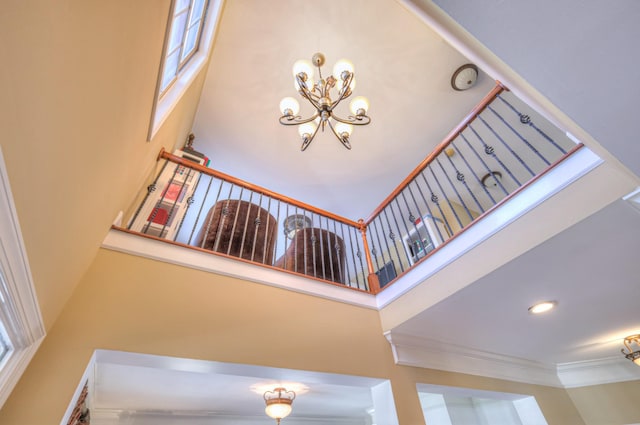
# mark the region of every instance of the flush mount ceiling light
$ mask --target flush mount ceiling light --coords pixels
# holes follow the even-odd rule
[[[624,354],[626,358],[632,361],[636,365],[640,366],[640,334],[637,334],[626,337],[623,342],[628,352],[623,349],[621,349],[622,354]],[[633,350],[632,344],[636,346],[636,350]]]
[[[456,70],[452,76],[451,81],[451,85],[454,90],[459,91],[463,91],[468,89],[474,86],[477,80],[478,76],[478,69],[476,65],[472,64],[465,64],[460,67]]]
[[[279,424],[281,419],[286,417],[292,412],[292,403],[296,395],[294,391],[287,391],[285,388],[279,387],[271,391],[265,392],[263,396],[266,404],[265,412],[270,418],[276,419],[276,423]]]
[[[483,176],[481,179],[481,183],[484,187],[489,188],[494,188],[501,184],[502,176],[501,172],[497,171],[491,171]]]
[[[528,308],[528,311],[533,314],[541,314],[549,311],[554,308],[557,304],[557,302],[553,301],[543,301],[545,302],[540,302],[535,304]]]
[[[367,114],[368,102],[366,98],[360,96],[353,99],[349,108],[353,114],[343,118],[336,115],[334,111],[339,103],[350,96],[355,86],[354,69],[352,64],[344,59],[337,62],[333,69],[333,74],[324,79],[320,68],[326,62],[323,53],[315,53],[312,58],[312,62],[300,60],[294,64],[293,72],[297,89],[301,97],[308,100],[316,110],[314,114],[307,118],[303,118],[298,114],[300,107],[296,99],[289,97],[284,98],[280,103],[280,108],[282,115],[279,120],[282,125],[299,125],[299,133],[302,139],[301,151],[305,150],[313,140],[319,129],[325,130],[326,125],[330,128],[334,134],[347,149],[352,149],[349,139],[353,125],[367,125],[372,121]],[[331,98],[331,90],[336,88],[337,94],[335,101]],[[313,65],[318,69],[318,82],[315,81]]]

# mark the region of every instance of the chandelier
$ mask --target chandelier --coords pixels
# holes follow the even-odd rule
[[[280,420],[290,414],[292,410],[292,403],[296,395],[294,391],[287,391],[285,388],[279,387],[271,391],[265,392],[263,396],[266,404],[265,413],[270,417],[276,420],[277,424],[280,424]]]
[[[336,63],[333,69],[333,74],[323,79],[321,67],[326,62],[323,53],[315,53],[312,58],[312,62],[305,60],[299,60],[294,64],[293,71],[296,87],[301,97],[308,100],[316,110],[314,114],[307,118],[302,118],[298,113],[300,107],[296,99],[289,97],[284,98],[280,103],[280,108],[282,115],[279,120],[282,125],[298,125],[299,133],[302,139],[301,151],[305,151],[320,129],[324,132],[327,125],[345,148],[352,149],[349,139],[354,125],[367,125],[372,121],[367,114],[368,100],[361,96],[353,98],[350,107],[352,114],[344,118],[337,116],[334,111],[339,103],[350,96],[355,86],[355,82],[353,65],[348,60],[341,60]],[[314,80],[314,66],[318,68],[318,81]],[[334,101],[330,95],[333,89],[337,92]]]
[[[625,352],[624,349],[621,350],[622,354],[628,359],[632,361],[637,365],[640,366],[640,334],[636,334],[626,337],[624,340],[624,344],[628,352]],[[636,345],[637,349],[635,351],[631,345],[632,343]]]

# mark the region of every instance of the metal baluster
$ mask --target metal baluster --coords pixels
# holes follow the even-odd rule
[[[472,198],[476,204],[480,211],[480,213],[486,212],[469,186],[466,181],[465,175],[461,172],[453,162],[450,157],[450,156],[445,154],[444,157],[446,157],[448,161],[451,166],[456,172],[456,176],[457,180],[461,182],[465,187]],[[472,172],[472,173],[476,178],[477,182],[481,183],[480,179]],[[473,221],[473,217],[471,220]]]
[[[370,242],[373,250],[376,251],[376,238],[377,240],[378,248],[380,251],[380,255],[382,258],[382,266],[384,266],[385,262],[383,249],[380,243],[379,237],[375,223],[375,219],[367,226],[367,230],[369,230],[369,235],[370,235],[368,239]],[[378,270],[382,269],[379,262],[379,257],[375,256],[375,264]],[[374,236],[374,230],[375,232],[375,239]],[[371,225],[371,224],[373,224],[373,229]]]
[[[462,228],[464,227],[457,212],[451,203],[443,188],[435,174],[431,166],[428,167],[428,168],[436,184],[445,198],[445,199],[458,223],[459,227]],[[432,200],[434,199],[434,195],[432,191]],[[437,200],[437,195],[436,198]]]
[[[415,236],[417,237],[417,241],[422,251],[426,253],[426,248],[420,235],[418,228],[416,224],[416,217],[412,213],[404,192],[404,189],[400,194],[402,198],[407,209],[407,215],[408,213],[407,219],[412,225],[415,232]],[[408,231],[407,235],[409,239],[409,242],[413,244],[409,233]]]
[[[178,225],[174,236],[173,241],[176,241],[181,231],[183,225],[191,207],[195,200],[194,199],[193,195],[188,197],[185,201],[187,205],[186,206],[185,211]],[[195,194],[195,189],[199,184],[201,177],[201,173],[198,173],[196,180],[193,184],[194,190],[194,196]],[[185,183],[186,186],[186,180]],[[184,190],[184,185],[183,188]]]
[[[404,268],[399,251],[398,252],[398,247],[395,239],[398,235],[393,232],[391,225],[389,221],[387,212],[387,208],[385,207],[382,211],[385,217],[389,231],[388,237],[392,240],[392,244],[396,252],[397,259],[401,269],[401,272],[404,272]],[[406,251],[405,254],[406,256]]]
[[[360,285],[358,278],[358,273],[355,257],[356,259],[356,251],[354,251],[353,246],[353,240],[350,234],[349,232],[349,240],[351,252],[351,258],[353,262],[354,272],[354,274],[356,278],[356,284],[359,289]],[[341,232],[343,236],[343,240],[344,238],[344,228],[345,224],[341,222]],[[352,226],[349,226],[350,230]]]
[[[266,224],[265,230],[265,234],[263,250],[263,255],[262,264],[266,264],[267,243],[268,241],[269,229],[271,209],[271,202],[272,198],[269,196],[266,198],[268,199],[268,203],[267,208],[268,214],[266,218],[267,223]],[[275,254],[275,245],[277,242],[277,237],[276,237],[274,242],[274,246],[273,251]],[[277,225],[276,227],[276,232],[277,230]],[[272,263],[273,263],[273,259],[272,258]]]
[[[340,282],[344,284],[349,281],[348,272],[348,268],[346,265],[346,253],[345,251],[346,245],[344,241],[344,236],[342,239],[342,247],[340,244],[336,226],[336,220],[332,220],[333,224],[333,232],[336,240],[335,247],[337,254],[338,267]],[[344,267],[342,262],[342,257],[345,261]],[[340,255],[341,251],[344,257]]]
[[[398,211],[401,218],[401,222],[404,226],[406,233],[407,238],[409,241],[409,243],[411,243],[410,238],[410,232],[403,215],[401,207],[398,200],[397,196],[394,200]],[[411,252],[412,256],[410,259],[409,263],[411,264],[411,260],[413,259],[413,253]]]
[[[447,172],[446,172],[439,159],[436,156],[435,161],[438,165],[442,171],[447,181],[454,191],[460,202],[460,204],[464,209],[469,217],[471,223],[474,218],[466,204],[462,198],[455,185],[451,180]],[[460,180],[460,175],[456,175],[457,179]],[[461,178],[464,178],[463,174]],[[463,227],[465,226],[460,226]]]
[[[357,247],[358,249],[356,252],[356,256],[358,257],[360,264],[360,269],[362,273],[364,281],[363,285],[365,290],[369,290],[368,285],[367,277],[365,274],[365,268],[362,261],[362,251],[360,243],[361,241],[358,239],[356,239],[357,243]],[[358,237],[357,230],[354,226],[349,226],[352,231],[352,232],[356,233],[356,238]],[[353,239],[353,236],[350,237]]]
[[[179,192],[172,204],[170,210],[167,220],[163,226],[160,232],[160,236],[165,232],[166,228],[173,218],[176,211],[177,204],[181,194],[186,188],[186,183],[189,179],[193,170],[188,167],[184,167],[188,170],[187,175],[185,179],[180,185]],[[178,224],[176,230],[176,236],[180,229]],[[165,189],[168,190],[169,186]],[[170,181],[169,185],[172,183]],[[186,210],[185,213],[186,215]]]
[[[192,228],[188,239],[187,244],[190,245],[192,240],[205,204],[209,194],[213,180],[213,176],[209,176],[209,182],[205,191],[204,196],[199,208]],[[206,233],[204,239],[206,238]],[[222,184],[221,182],[220,188]]]
[[[320,253],[322,272],[323,279],[327,280],[326,273],[325,258],[324,251],[324,247],[322,227],[322,218],[320,215],[318,220],[319,224],[318,232],[319,234],[319,241]],[[314,231],[314,235],[315,237],[315,233]]]
[[[260,215],[262,210],[262,198],[263,196],[261,192],[259,199],[258,207],[257,212],[257,216],[254,220],[254,227],[255,225],[254,236],[252,246],[251,257],[251,261],[254,261],[255,250],[257,239],[258,233],[261,223]],[[265,241],[267,235],[265,233]]]
[[[482,144],[483,144],[485,153],[488,155],[492,156],[509,175],[516,183],[518,187],[522,186],[519,180],[515,177],[511,171],[497,156],[493,147],[487,144],[471,124],[469,124],[467,128],[471,130]]]
[[[480,115],[478,115],[479,120],[488,128],[491,132],[502,144],[518,161],[531,175],[532,177],[536,174],[524,161],[512,148],[509,144],[507,144],[504,140],[490,124]]]
[[[468,139],[461,132],[460,136],[465,142],[469,148],[475,155],[480,162],[481,162],[488,174],[492,174],[494,172],[488,165],[484,160],[482,156],[478,154],[478,152],[471,145]],[[500,180],[496,180],[496,181],[502,190],[505,196],[508,195],[508,192]],[[485,145],[485,153],[487,153],[487,148],[491,148],[491,153],[494,149],[489,146]],[[494,204],[496,203],[494,200]]]
[[[288,242],[288,237],[286,231],[286,229],[284,229],[284,236],[285,234],[284,243],[284,258],[283,265],[284,269],[287,269],[287,256],[288,246],[287,248]],[[289,215],[289,205],[290,204],[286,203],[285,220]],[[278,201],[278,209],[279,211],[281,201]],[[278,216],[279,220],[280,216]]]
[[[418,183],[417,178],[412,181],[416,186],[419,193],[424,202],[427,209],[429,215],[434,222],[434,224],[435,224],[436,218],[433,214],[428,202],[424,195],[423,191]],[[441,242],[446,240],[442,234],[441,230],[440,230],[439,226],[435,225],[435,226],[437,232]],[[434,246],[435,248],[435,244],[434,242]]]
[[[233,182],[230,186],[229,193],[227,197],[226,204],[221,210],[221,216],[216,234],[216,239],[212,250],[218,252],[219,243],[222,236],[222,232],[221,229],[223,229],[224,222],[226,218],[229,213],[229,204],[234,186]]]
[[[306,232],[307,230],[310,233],[309,240],[311,243],[311,249],[313,268],[313,273],[314,277],[317,277],[316,244],[317,239],[315,235],[315,227],[308,228],[306,227],[302,229]],[[315,214],[311,211],[311,216],[312,224],[315,220]],[[305,275],[307,270],[306,263],[307,256],[305,252]],[[307,233],[305,233],[305,248],[307,244],[307,238],[306,237]]]
[[[249,198],[247,211],[244,225],[242,235],[240,247],[239,258],[244,258],[243,253],[244,255],[245,247],[245,239],[249,221],[251,214],[251,209],[253,205],[252,200],[254,192],[250,190],[250,196]]]
[[[431,194],[430,198],[432,202],[436,204],[437,207],[440,212],[440,214],[443,219],[449,233],[449,235],[453,235],[453,231],[451,225],[450,227],[449,221],[443,211],[440,205],[438,196],[436,195],[423,172],[420,173],[420,174],[428,188]],[[433,176],[433,171],[428,167],[432,174]],[[436,184],[438,182],[436,178]]]
[[[330,254],[330,265],[332,273],[332,278],[335,283],[336,279],[336,276],[334,276],[336,271],[335,268],[337,266],[339,274],[339,268],[340,268],[339,264],[338,253],[339,249],[336,249],[337,239],[336,240],[337,235],[329,230],[330,226],[330,222],[328,217],[325,217],[327,224],[327,236],[329,240],[329,246],[328,246]],[[342,276],[337,276],[339,282]],[[333,238],[333,244],[331,239]]]
[[[331,243],[331,233],[328,229],[329,225],[329,221],[326,217],[327,222],[327,226],[326,231],[326,237],[327,241],[326,250],[328,251],[331,280],[335,282],[334,270],[333,265],[333,257],[332,253],[333,251]],[[322,216],[319,216],[320,225],[321,231],[321,236],[322,234],[322,220]],[[322,242],[321,245],[323,247],[326,245]],[[324,254],[323,257],[324,259]]]
[[[486,186],[483,184],[481,179],[475,172],[461,150],[452,142],[450,146],[455,149],[456,152],[461,158],[471,173],[475,178],[479,185],[490,199],[494,206],[496,202]],[[488,172],[491,173],[491,171]]]
[[[399,224],[397,220],[397,215],[394,210],[393,208],[393,204],[389,203],[387,207],[390,209],[394,222],[396,226],[396,230],[402,239],[402,231]],[[409,252],[405,249],[406,258],[409,265],[411,265],[412,261],[412,258]],[[400,217],[402,217],[402,213],[400,209],[399,212]],[[405,230],[406,228],[406,224],[405,224],[403,218],[402,220],[401,220],[405,225]],[[407,231],[407,236],[408,234],[408,229]],[[396,203],[397,205],[397,201],[396,199]]]
[[[151,224],[155,218],[160,207],[165,197],[167,191],[166,190],[170,184],[174,181],[180,165],[176,165],[173,173],[167,184],[167,187],[165,187],[160,198],[156,203],[152,210],[152,212],[147,220],[147,224],[146,224],[141,232],[145,234],[147,233]],[[159,236],[161,239],[166,226],[166,222],[165,224],[160,231]],[[167,218],[167,223],[171,218],[171,214],[170,212]]]
[[[297,224],[295,230],[293,234],[292,242],[294,246],[294,271],[298,273],[298,239],[297,234],[299,230],[297,230]],[[303,241],[303,247],[304,261],[305,271],[306,269],[306,238]],[[298,214],[297,206],[295,206],[294,214]],[[303,238],[307,234],[303,233]],[[287,219],[289,216],[287,213]]]
[[[522,135],[498,113],[495,109],[488,105],[488,109],[507,127],[524,143],[529,147],[529,149],[533,152],[549,167],[550,163],[539,151],[536,147],[535,147]]]
[[[127,229],[131,230],[131,228],[141,211],[142,207],[146,204],[150,195],[157,189],[157,183],[159,178],[162,174],[170,161],[166,160],[165,161],[160,171],[157,175],[154,180],[151,184],[147,186],[147,192],[143,200],[140,204],[133,216]],[[140,232],[143,233],[145,232]]]
[[[559,145],[550,137],[534,124],[530,117],[521,113],[514,107],[505,99],[500,95],[496,96],[509,107],[513,111],[519,116],[521,122],[530,126],[535,129],[538,133],[560,151],[563,155],[567,153],[565,149]]]
[[[211,226],[213,220],[214,212],[213,208],[217,203],[223,186],[225,182],[222,180],[220,180],[219,188],[217,192],[216,198],[211,209],[211,214],[208,219],[206,225],[203,222],[201,230],[203,236],[201,241],[200,248],[204,248]],[[204,206],[211,185],[213,181],[213,176],[209,183],[207,190],[207,195],[205,195],[205,198],[201,204],[201,209],[197,217],[199,217]],[[197,218],[192,231],[192,236],[196,226],[199,218]],[[191,236],[189,240],[191,242]]]
[[[242,197],[244,189],[244,187],[241,187],[240,194],[237,201],[236,213],[235,214],[231,232],[230,234],[229,243],[227,251],[227,255],[230,255],[231,249],[232,246],[235,233],[236,226],[241,205]]]
[[[379,214],[372,222],[374,226],[377,239],[378,239],[378,244],[382,253],[383,267],[387,264],[384,254],[384,250],[382,244],[380,240],[380,230],[378,226],[377,222],[380,221],[380,226],[382,229],[383,238],[382,239],[385,243],[386,247],[386,251],[389,257],[389,261],[392,262],[391,251],[387,240],[384,236],[384,230],[381,219]]]

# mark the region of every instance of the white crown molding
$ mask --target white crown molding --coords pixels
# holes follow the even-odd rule
[[[455,372],[540,385],[567,388],[573,388],[629,381],[640,380],[640,369],[622,356],[611,357],[600,359],[551,365],[520,358],[493,353],[434,340],[414,337],[414,336],[386,331],[385,336],[390,343],[396,364]]]
[[[563,387],[558,377],[555,366],[536,362],[524,359],[488,352],[428,339],[417,338],[409,335],[395,333],[389,331],[384,334],[391,345],[396,364],[434,369],[527,383],[557,387]]]
[[[572,388],[605,384],[636,380],[640,380],[640,368],[625,358],[621,354],[619,356],[593,360],[557,364],[557,373],[560,380],[565,388]]]

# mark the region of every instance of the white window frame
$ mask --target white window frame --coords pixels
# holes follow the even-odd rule
[[[2,273],[0,292],[2,296],[0,319],[3,323],[4,335],[11,347],[0,363],[0,407],[4,404],[16,384],[37,350],[45,335],[45,330],[38,303],[34,286],[17,216],[1,149],[0,150],[0,273]]]
[[[161,88],[164,71],[164,67],[174,15],[174,10],[178,0],[173,0],[171,4],[164,44],[162,58],[159,70],[151,119],[147,140],[152,140],[161,126],[205,65],[211,50],[223,6],[225,0],[209,0],[203,13],[204,23],[199,35],[200,41],[195,43],[198,47],[196,51],[191,53],[178,67],[178,74],[165,90],[161,92]],[[188,14],[192,12],[190,6]]]

